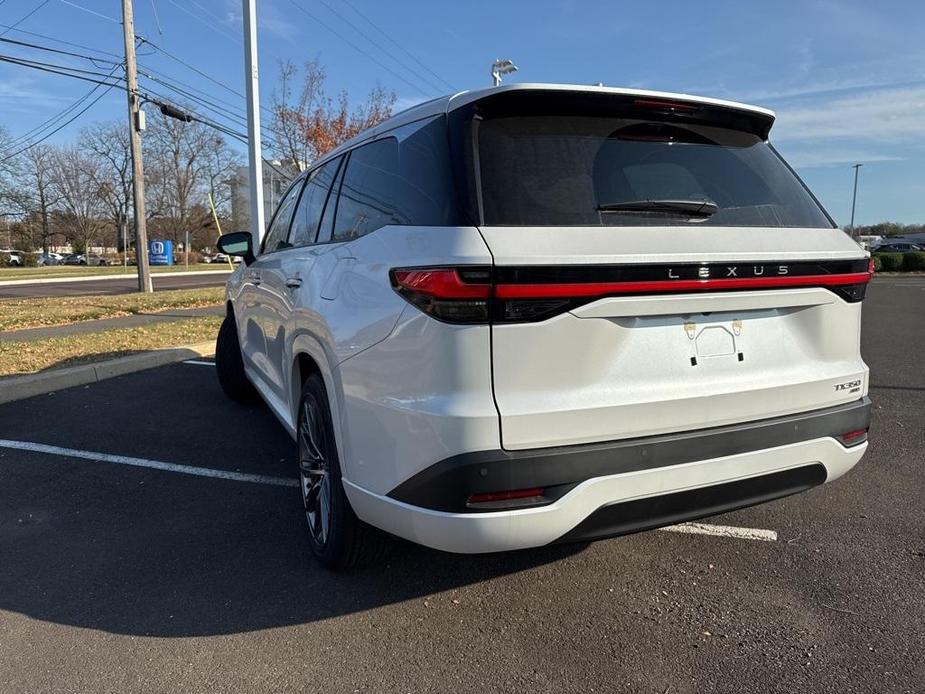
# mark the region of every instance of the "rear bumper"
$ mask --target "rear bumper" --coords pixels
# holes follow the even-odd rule
[[[849,405],[755,423],[598,446],[541,451],[474,455],[491,456],[477,463],[455,459],[457,464],[439,463],[431,468],[428,483],[415,488],[432,490],[436,499],[417,504],[399,496],[404,484],[387,496],[373,493],[345,480],[347,495],[358,517],[391,533],[428,546],[452,552],[475,553],[521,549],[557,542],[605,537],[693,519],[782,497],[839,477],[856,464],[866,451],[867,442],[845,448],[834,436],[869,425],[870,404],[867,398]],[[530,508],[476,512],[425,507],[477,491],[526,488],[549,487],[557,497]],[[488,489],[470,480],[489,478]]]
[[[548,505],[518,510],[475,513],[434,511],[370,492],[343,480],[351,506],[361,519],[392,534],[435,549],[466,554],[503,551],[536,547],[558,541],[581,540],[605,537],[688,520],[778,498],[839,477],[856,465],[867,449],[867,442],[846,448],[833,438],[822,438],[759,451],[587,479]],[[704,490],[698,499],[680,497],[694,490]]]
[[[737,424],[665,435],[643,437],[603,443],[513,451],[499,450],[474,452],[451,457],[424,469],[393,489],[387,496],[407,504],[444,512],[473,512],[512,509],[482,504],[477,508],[466,503],[470,495],[521,489],[544,488],[544,497],[534,501],[532,505],[545,505],[563,496],[585,481],[600,477],[660,468],[763,450],[820,438],[836,437],[847,432],[868,428],[870,420],[870,400],[866,397],[850,403],[803,413]]]

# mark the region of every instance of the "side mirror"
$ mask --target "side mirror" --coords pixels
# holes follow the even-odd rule
[[[217,247],[224,253],[230,256],[237,257],[241,257],[247,266],[256,260],[253,249],[253,238],[250,232],[243,231],[241,232],[233,232],[221,235],[217,242]]]

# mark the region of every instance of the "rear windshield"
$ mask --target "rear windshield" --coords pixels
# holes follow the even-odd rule
[[[550,226],[568,225],[605,226],[686,225],[788,227],[832,227],[832,223],[801,182],[764,138],[756,134],[707,125],[604,116],[555,115],[515,115],[479,120],[472,131],[477,140],[479,192],[484,225]]]

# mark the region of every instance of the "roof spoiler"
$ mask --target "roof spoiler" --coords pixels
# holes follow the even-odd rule
[[[465,110],[471,109],[483,117],[499,117],[521,115],[576,115],[652,118],[681,124],[686,123],[726,128],[749,133],[766,140],[776,118],[772,112],[732,102],[670,94],[629,90],[562,90],[521,88],[517,89],[501,89],[486,94],[460,107]]]

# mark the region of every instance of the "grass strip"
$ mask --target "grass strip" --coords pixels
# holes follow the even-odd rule
[[[44,327],[137,314],[185,308],[197,308],[219,305],[224,301],[224,287],[208,287],[206,288],[167,290],[150,293],[90,296],[65,296],[0,299],[0,332],[38,327]]]
[[[0,376],[7,376],[39,372],[54,368],[61,368],[128,355],[151,350],[174,347],[212,340],[216,337],[222,316],[209,316],[157,323],[140,327],[32,341],[0,341]]]
[[[129,266],[127,270],[121,265],[99,266],[59,266],[29,267],[6,267],[0,268],[0,281],[7,280],[43,279],[106,275],[114,275],[137,276],[137,267]],[[200,263],[189,265],[189,271],[227,271],[231,269],[227,263]],[[150,269],[153,274],[167,274],[187,271],[186,265],[181,264],[172,266],[152,266]]]

